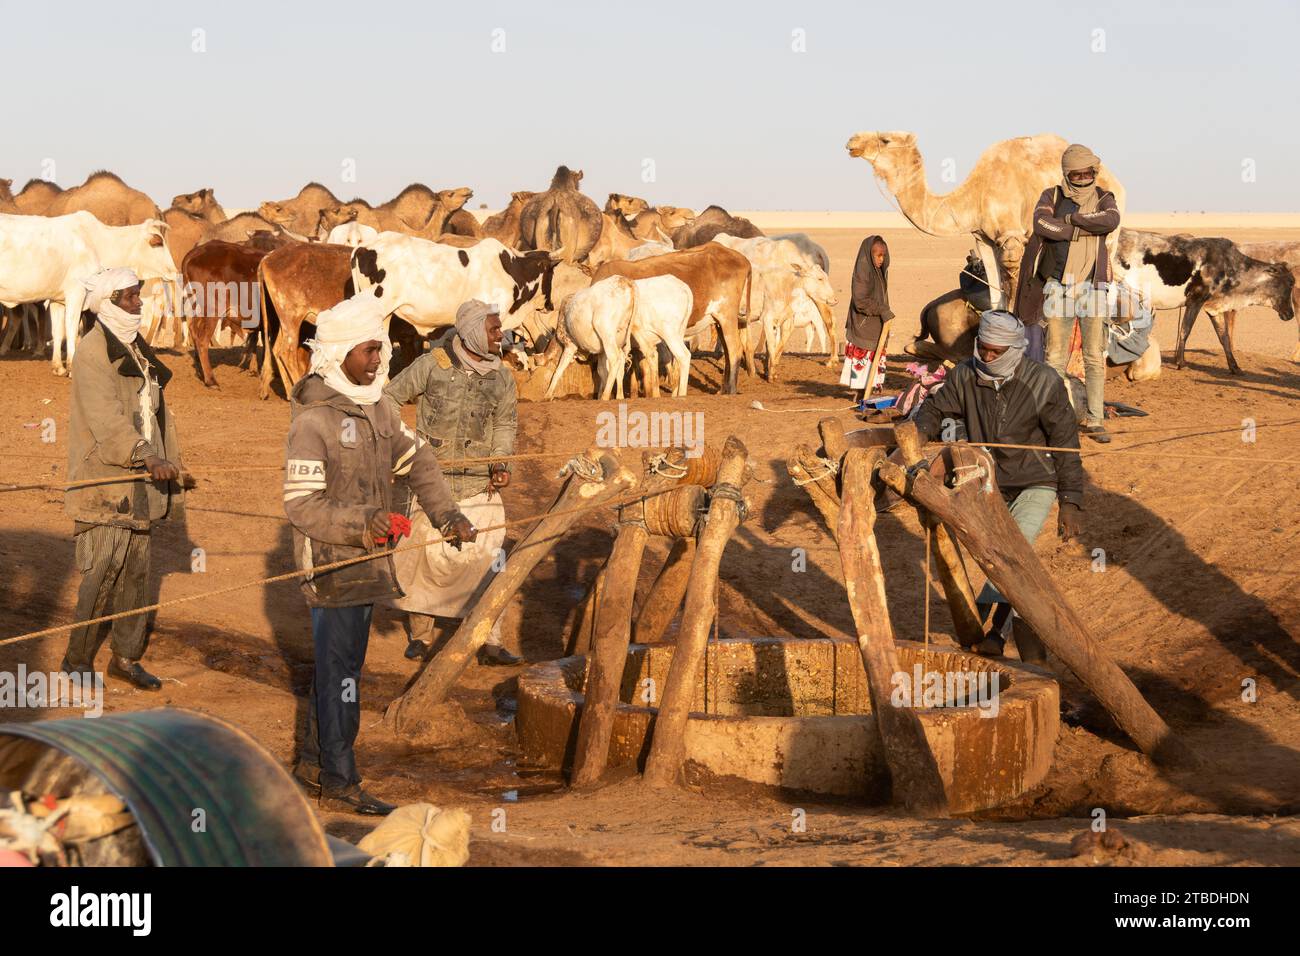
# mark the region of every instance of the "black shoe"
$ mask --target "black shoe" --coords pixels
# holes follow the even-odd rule
[[[300,761],[295,764],[292,773],[293,778],[310,794],[318,796],[322,789],[320,781],[320,765],[304,763]]]
[[[162,681],[145,670],[138,661],[129,661],[114,654],[111,658],[107,671],[109,675],[129,682],[139,689],[150,691],[156,691],[162,688]]]
[[[85,680],[89,680],[93,681],[95,672],[92,664],[73,664],[65,653],[59,669],[63,673],[67,674],[70,676],[79,675]]]
[[[479,664],[490,666],[511,666],[525,663],[523,658],[513,654],[500,645],[486,644],[477,650],[476,659]]]
[[[414,660],[422,660],[426,659],[432,646],[418,639],[410,638],[404,655],[407,659]]]
[[[395,805],[382,801],[363,790],[358,783],[342,788],[322,788],[318,806],[323,810],[341,812],[351,812],[364,815],[387,815],[397,808]]]
[[[1096,442],[1104,444],[1109,443],[1113,440],[1103,425],[1091,425],[1081,427],[1082,433]]]

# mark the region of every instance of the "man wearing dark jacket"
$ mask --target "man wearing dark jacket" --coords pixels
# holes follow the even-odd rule
[[[402,533],[393,517],[393,478],[405,476],[433,526],[450,542],[474,541],[477,531],[458,510],[431,447],[403,424],[398,407],[382,395],[392,349],[383,325],[386,310],[366,291],[318,315],[310,373],[293,388],[284,493],[284,509],[293,526],[293,549],[298,566],[303,571],[379,552]],[[401,596],[391,556],[387,555],[306,576],[301,586],[311,609],[315,666],[306,733],[294,774],[307,789],[320,794],[322,808],[383,815],[395,808],[362,790],[353,749],[360,722],[359,686],[374,601]]]
[[[1046,338],[1046,362],[1065,378],[1076,319],[1081,331],[1087,401],[1084,432],[1100,444],[1111,441],[1104,427],[1105,355],[1108,335],[1107,324],[1106,286],[1110,281],[1108,236],[1120,227],[1120,215],[1114,194],[1099,187],[1096,182],[1101,160],[1086,147],[1074,143],[1062,155],[1062,182],[1042,192],[1033,214],[1033,233],[1022,262],[1016,313],[1035,333],[1029,355],[1037,360],[1043,356],[1043,330]]]
[[[914,418],[919,431],[926,439],[967,440],[972,444],[997,443],[1079,448],[1077,422],[1063,381],[1053,369],[1027,358],[1023,323],[1006,311],[986,311],[981,316],[974,356],[953,368],[941,388],[929,395]],[[1059,501],[1058,533],[1066,541],[1082,531],[1083,471],[1079,455],[1020,449],[989,448],[995,464],[997,483],[1019,528],[1032,545],[1055,502]],[[1003,629],[1012,609],[990,581],[976,599],[985,620],[993,620],[988,636],[976,648],[981,654],[1000,655],[1004,644]],[[1014,632],[1022,660],[1041,662],[1044,658],[1041,645],[1025,623],[1017,617]]]

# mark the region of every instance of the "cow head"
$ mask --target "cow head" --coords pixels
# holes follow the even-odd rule
[[[553,311],[551,288],[555,264],[554,254],[542,250],[520,253],[504,248],[499,256],[500,264],[513,283],[511,304],[507,313],[512,315],[532,301],[540,289],[543,300],[533,306],[544,311]]]
[[[648,202],[641,198],[612,193],[608,197],[604,212],[611,214],[620,213],[625,217],[630,219],[647,210],[649,206]]]
[[[137,226],[121,228],[135,230],[130,256],[130,261],[124,264],[134,270],[141,280],[160,278],[170,280],[176,276],[177,269],[171,253],[166,244],[166,236],[169,226],[163,221],[150,219]]]
[[[820,266],[803,264],[794,264],[792,268],[797,278],[798,284],[815,303],[824,304],[829,307],[838,303],[828,276]]]
[[[1267,265],[1261,283],[1263,292],[1269,304],[1283,321],[1289,321],[1295,318],[1297,293],[1295,275],[1285,263],[1274,262]]]

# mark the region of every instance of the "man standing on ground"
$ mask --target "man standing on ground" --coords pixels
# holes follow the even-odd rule
[[[439,459],[506,459],[513,453],[517,427],[515,379],[500,358],[502,331],[498,307],[472,299],[459,307],[454,332],[396,376],[384,392],[400,406],[417,401],[417,434],[431,446]],[[494,562],[504,543],[505,529],[485,532],[474,545],[456,549],[443,542],[395,556],[398,578],[405,595],[393,603],[408,613],[410,636],[407,657],[424,658],[432,647],[435,618],[463,619],[492,580]],[[510,472],[507,461],[484,461],[454,466],[446,473],[459,509],[479,527],[493,527],[506,520],[500,491],[509,484]],[[482,665],[514,665],[522,661],[501,644],[499,620],[476,657]],[[418,512],[412,516],[412,541],[426,540],[433,530]]]
[[[1016,309],[1026,325],[1036,330],[1040,321],[1046,326],[1046,362],[1065,379],[1076,317],[1081,331],[1087,401],[1084,433],[1099,443],[1109,443],[1110,437],[1104,428],[1107,327],[1106,287],[1110,280],[1107,236],[1119,228],[1120,216],[1114,194],[1099,187],[1096,182],[1101,160],[1086,147],[1075,143],[1066,149],[1062,158],[1063,182],[1043,192],[1033,213],[1033,235],[1024,253]]]
[[[392,347],[384,328],[385,309],[366,291],[318,315],[310,372],[293,389],[284,491],[284,509],[293,526],[293,553],[301,571],[385,551],[406,521],[394,521],[393,479],[405,477],[416,492],[427,518],[449,541],[472,542],[477,532],[458,510],[430,447],[402,423],[398,408],[383,397]],[[294,775],[310,792],[319,792],[321,808],[382,815],[395,808],[362,790],[353,748],[360,724],[359,682],[367,648],[373,603],[400,595],[391,556],[386,555],[306,576],[301,586],[311,609],[315,667],[306,732]]]
[[[80,341],[71,370],[71,402],[68,481],[113,477],[136,477],[147,471],[149,479],[71,488],[65,495],[65,511],[74,521],[76,563],[82,577],[74,619],[81,621],[148,605],[152,524],[181,513],[180,452],[176,427],[162,394],[171,374],[140,336],[141,284],[134,271],[126,268],[109,268],[86,280],[85,310],[95,313],[98,321]],[[93,675],[95,657],[110,626],[112,653],[106,673],[146,690],[159,690],[162,682],[140,665],[148,643],[147,613],[72,630],[61,670]]]
[[[924,439],[967,440],[974,445],[982,442],[1080,448],[1076,420],[1062,378],[1051,369],[1027,357],[1023,324],[1011,313],[991,310],[982,313],[973,356],[950,370],[943,387],[927,396],[914,421]],[[1032,546],[1055,501],[1059,501],[1058,534],[1066,541],[1082,532],[1083,471],[1079,455],[1018,449],[991,448],[998,486],[1018,527]],[[975,649],[989,656],[1002,655],[1004,627],[1013,610],[990,581],[976,598],[983,619],[992,625],[985,639]],[[1040,663],[1046,660],[1040,640],[1018,616],[1012,629],[1022,660]]]

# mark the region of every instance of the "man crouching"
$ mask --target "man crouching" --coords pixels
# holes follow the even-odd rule
[[[284,493],[285,511],[294,528],[294,554],[301,571],[386,549],[400,533],[391,518],[393,476],[406,477],[430,521],[450,541],[474,542],[477,531],[458,510],[431,448],[402,423],[397,406],[383,397],[392,349],[383,325],[385,310],[370,293],[363,293],[318,315],[310,373],[293,388]],[[374,601],[401,595],[390,555],[307,576],[301,585],[311,610],[315,665],[306,732],[294,774],[312,792],[319,792],[321,808],[382,815],[395,808],[362,790],[353,749],[360,722],[359,682],[366,651]]]

